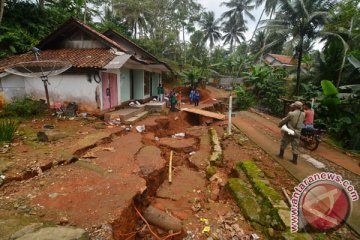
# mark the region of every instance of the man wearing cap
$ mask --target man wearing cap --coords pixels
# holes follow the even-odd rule
[[[288,128],[294,131],[294,134],[292,135],[286,132],[283,132],[280,147],[280,152],[278,156],[283,159],[285,149],[290,142],[292,146],[293,159],[291,161],[292,163],[297,164],[298,157],[299,151],[298,153],[298,149],[300,138],[301,128],[302,128],[305,116],[305,113],[301,111],[302,106],[303,106],[302,102],[298,101],[297,101],[290,105],[292,111],[290,111],[286,117],[281,120],[278,126],[281,127],[286,124]]]

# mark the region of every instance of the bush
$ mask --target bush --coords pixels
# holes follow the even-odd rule
[[[18,125],[16,121],[9,119],[4,119],[0,120],[0,142],[11,142],[17,129]]]
[[[247,92],[240,86],[236,86],[235,91],[237,95],[237,105],[240,111],[241,110],[246,110],[252,105],[254,101],[252,95]]]
[[[0,117],[20,117],[27,118],[29,117],[42,115],[45,113],[46,109],[46,104],[42,101],[37,100],[33,100],[29,97],[25,97],[23,98],[14,99],[12,102],[5,105],[2,112]]]

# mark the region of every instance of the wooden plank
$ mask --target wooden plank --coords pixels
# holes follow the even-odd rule
[[[212,112],[200,109],[192,108],[182,108],[181,110],[183,111],[192,113],[200,115],[207,117],[213,118],[219,120],[225,120],[226,116],[225,115]]]

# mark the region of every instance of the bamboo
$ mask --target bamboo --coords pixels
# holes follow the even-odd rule
[[[170,153],[169,168],[169,179],[168,180],[170,184],[172,181],[172,163],[173,153],[172,149]]]
[[[289,196],[285,188],[282,188],[282,191],[287,201],[289,207],[291,207],[291,201]]]

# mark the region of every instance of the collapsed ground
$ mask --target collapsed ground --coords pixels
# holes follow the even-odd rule
[[[273,223],[269,225],[260,218],[272,220],[270,214],[260,215],[261,209],[253,209],[255,213],[248,209],[241,208],[241,200],[232,196],[227,183],[229,179],[235,179],[246,184],[248,190],[252,188],[246,174],[240,172],[237,164],[251,160],[262,172],[261,178],[281,196],[282,187],[290,193],[297,182],[287,171],[274,162],[272,158],[260,149],[238,130],[233,129],[233,136],[226,136],[227,126],[225,122],[210,123],[184,112],[176,112],[166,115],[153,115],[137,123],[136,126],[145,125],[145,131],[140,133],[135,130],[135,126],[108,126],[96,118],[78,118],[72,121],[49,118],[23,123],[16,141],[1,156],[1,173],[5,178],[0,189],[0,230],[3,234],[0,239],[19,236],[19,232],[27,226],[42,223],[38,228],[59,225],[70,226],[85,229],[93,239],[144,239],[159,236],[177,239],[250,239],[250,236],[264,238],[284,238],[281,224]],[[183,222],[183,229],[180,233],[168,231],[156,226],[148,227],[137,212],[144,214],[149,205]],[[46,124],[53,125],[64,133],[64,138],[48,143],[37,142],[36,134]],[[211,138],[215,133],[221,144],[222,157],[210,164],[208,160],[214,152],[214,143]],[[173,167],[172,183],[168,183],[168,165],[171,151],[173,151]],[[334,238],[337,234],[351,238],[351,233],[344,228],[329,237]],[[262,202],[264,197],[251,190],[255,202]],[[185,138],[174,138],[175,133],[185,133]],[[209,133],[210,128],[214,129],[213,133]]]

